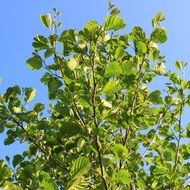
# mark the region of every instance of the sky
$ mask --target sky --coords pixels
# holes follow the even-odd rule
[[[32,43],[33,37],[37,34],[48,35],[47,30],[44,28],[39,19],[39,15],[50,12],[52,13],[52,9],[56,8],[62,12],[63,30],[69,28],[81,29],[89,19],[97,20],[100,24],[105,17],[107,10],[107,0],[42,0],[1,0],[0,15],[1,20],[0,25],[0,35],[1,39],[0,54],[0,77],[2,81],[0,85],[0,93],[4,93],[7,88],[17,84],[24,87],[33,87],[37,89],[36,102],[44,102],[47,96],[47,89],[39,82],[43,71],[32,71],[27,68],[26,61],[32,54]],[[134,26],[141,26],[149,34],[151,30],[151,20],[158,11],[163,11],[167,19],[162,25],[168,29],[169,37],[167,43],[166,43],[160,47],[162,54],[165,55],[167,60],[166,65],[169,69],[173,69],[175,60],[182,60],[190,62],[190,21],[189,23],[190,13],[189,9],[190,5],[190,0],[175,0],[171,1],[167,0],[155,0],[149,1],[133,0],[129,1],[125,0],[116,0],[112,1],[121,9],[121,16],[126,21],[127,25],[126,32],[131,31]],[[4,146],[3,142],[6,134],[0,134],[0,159],[4,158],[6,154],[11,156],[18,153],[21,153],[25,147],[20,145],[19,143],[9,146]],[[186,79],[190,80],[187,76],[190,76],[189,66],[186,70]],[[159,88],[159,83],[157,87]]]

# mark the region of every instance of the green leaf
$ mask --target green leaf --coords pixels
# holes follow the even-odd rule
[[[10,182],[6,181],[5,185],[3,189],[4,190],[23,190],[23,188],[21,186],[13,184]]]
[[[41,35],[36,35],[34,38],[34,43],[33,41],[32,45],[34,48],[34,49],[38,51],[49,48],[49,43],[47,38]]]
[[[181,83],[182,90],[186,90],[184,89],[188,88],[188,82],[184,80],[182,80]]]
[[[104,25],[104,29],[107,30],[119,30],[125,27],[126,25],[126,24],[123,19],[116,15],[113,16],[113,15],[109,16],[105,19]]]
[[[159,50],[155,48],[151,48],[149,51],[150,58],[154,61],[159,57],[160,53],[160,51]]]
[[[89,33],[93,34],[97,32],[97,31],[100,27],[97,21],[93,20],[91,20],[87,22],[84,28],[85,31],[86,29]]]
[[[89,103],[88,98],[86,97],[82,98],[79,98],[78,101],[81,106],[85,108],[90,108],[91,106]]]
[[[10,180],[13,175],[13,173],[10,168],[6,165],[4,160],[0,160],[0,187],[3,187],[1,186],[6,184],[3,182],[9,181],[10,181]]]
[[[50,28],[52,24],[52,19],[50,14],[48,13],[49,14],[44,14],[40,15],[40,19],[42,23],[43,23],[45,27]]]
[[[159,104],[163,103],[161,95],[161,92],[158,90],[156,90],[152,92],[148,97],[148,98],[151,102],[155,104]]]
[[[133,60],[129,61],[124,61],[121,63],[122,67],[121,65],[122,70],[122,74],[125,75],[129,76],[133,74],[135,74],[136,70],[136,65]],[[135,78],[135,75],[134,76]]]
[[[179,84],[180,82],[180,78],[178,74],[176,73],[172,73],[170,76],[170,80],[175,84]]]
[[[26,103],[27,103],[33,100],[36,94],[36,89],[32,88],[26,88],[25,91],[25,99]]]
[[[112,80],[109,80],[109,81],[104,87],[102,92],[107,94],[114,93],[120,90],[121,88],[121,86],[116,84],[116,81]]]
[[[15,142],[14,138],[10,137],[8,137],[4,140],[4,144],[7,145],[13,144]]]
[[[117,8],[115,8],[111,10],[110,14],[113,15],[118,15],[120,12],[121,11]]]
[[[190,107],[190,95],[188,95],[187,98],[187,103]]]
[[[129,38],[134,42],[139,41],[146,42],[146,34],[142,28],[138,26],[136,26],[132,29],[134,30],[130,33]]]
[[[120,170],[114,175],[114,179],[120,183],[125,184],[123,185],[128,185],[129,187],[131,180],[130,173],[126,170]]]
[[[176,68],[180,70],[181,71],[183,67],[183,63],[180,61],[176,61],[175,64]]]
[[[52,99],[55,97],[58,90],[62,85],[62,82],[56,78],[55,77],[51,79],[50,80],[48,83],[49,98]]]
[[[56,185],[52,179],[47,172],[42,171],[40,174],[40,182],[39,184],[40,190],[57,190],[57,186]]]
[[[47,58],[54,54],[55,51],[54,48],[49,48],[45,51],[44,56],[46,58]]]
[[[151,40],[157,43],[163,43],[167,41],[167,30],[164,28],[157,28],[152,32],[151,36]]]
[[[115,52],[115,56],[114,56],[116,60],[118,60],[122,59],[125,54],[124,48],[120,46],[120,47],[117,48]]]
[[[122,159],[120,158],[125,159],[128,157],[128,149],[124,146],[121,144],[114,144],[111,150],[112,150],[115,155],[117,159]]]
[[[82,156],[73,161],[71,169],[71,179],[73,180],[82,176],[87,173],[88,173],[88,172],[90,169],[91,165],[88,158]]]
[[[147,46],[144,42],[140,41],[136,41],[135,44],[135,48],[137,51],[138,52],[144,54],[147,52]]]
[[[190,123],[188,123],[186,127],[186,134],[189,139],[190,136]]]
[[[58,89],[62,86],[62,82],[60,81],[56,78],[51,78],[53,79],[49,81],[48,86],[49,92],[52,93],[57,92]]]
[[[88,188],[90,182],[90,178],[80,177],[74,180],[72,180],[70,181],[65,189],[68,190],[82,190],[87,189],[87,186]]]
[[[164,160],[167,161],[171,161],[172,157],[172,153],[171,150],[166,150],[163,155],[164,156]]]
[[[152,25],[154,28],[160,25],[160,23],[166,19],[163,13],[162,12],[158,12],[154,18],[153,20],[152,18]]]
[[[0,122],[0,134],[3,133],[5,128],[3,127],[5,126],[4,122]]]
[[[34,106],[33,110],[38,113],[44,110],[45,109],[45,105],[41,103],[36,103]]]
[[[27,60],[26,62],[29,68],[33,70],[39,70],[42,66],[43,65],[42,61],[40,57],[35,55],[35,56],[32,57],[28,59]]]
[[[106,68],[105,73],[105,77],[114,77],[118,76],[122,74],[122,70],[120,65],[119,62],[113,61],[115,62],[111,62]]]
[[[59,38],[59,41],[62,42],[68,42],[66,41],[71,42],[75,42],[76,40],[75,34],[75,30],[71,29],[66,29],[68,30],[64,30],[61,34]]]
[[[13,161],[13,166],[15,167],[21,163],[24,159],[20,154],[16,154],[15,156],[14,154]]]
[[[146,187],[146,182],[142,179],[144,178],[138,178],[137,181],[137,185],[139,189],[140,190],[144,190]]]
[[[77,124],[70,121],[71,122],[65,122],[67,121],[63,122],[62,121],[62,125],[60,129],[61,133],[64,134],[65,137],[70,137],[75,135],[83,133],[82,132],[82,131],[81,127]]]

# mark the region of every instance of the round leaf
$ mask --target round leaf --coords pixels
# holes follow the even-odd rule
[[[40,57],[38,56],[34,56],[30,58],[29,58],[26,62],[29,68],[33,70],[39,70],[42,66],[42,61]]]
[[[123,28],[127,25],[126,24],[123,19],[116,15],[113,16],[112,14],[111,16],[107,17],[104,24],[104,29],[107,30],[118,30]]]
[[[157,28],[152,32],[151,37],[151,38],[154,42],[159,43],[163,43],[167,41],[167,30],[164,28]]]

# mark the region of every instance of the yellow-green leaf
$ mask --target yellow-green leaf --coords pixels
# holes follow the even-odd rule
[[[77,60],[73,57],[68,61],[68,66],[70,70],[74,71],[76,68],[78,64]]]
[[[104,29],[107,30],[118,30],[123,28],[127,25],[126,24],[122,18],[116,15],[112,15],[108,17],[105,19],[104,25]]]
[[[106,77],[111,77],[118,76],[122,74],[122,70],[120,65],[119,62],[113,61],[115,62],[112,62],[106,67],[105,74]]]
[[[40,15],[40,19],[42,23],[43,23],[45,27],[50,28],[52,23],[52,19],[50,14],[48,13],[49,14],[44,14]]]
[[[25,100],[27,103],[33,100],[36,94],[36,89],[32,88],[26,88],[25,92],[25,96],[26,96]]]

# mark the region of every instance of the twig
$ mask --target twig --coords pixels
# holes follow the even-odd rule
[[[154,141],[154,140],[156,136],[160,126],[162,125],[161,121],[168,109],[166,110],[164,110],[166,111],[159,116],[161,117],[159,117],[157,122],[158,124],[156,128],[155,133],[149,144],[146,149],[143,153],[141,157],[140,155],[140,158],[137,159],[128,167],[131,168],[137,163],[140,161],[146,156],[147,152],[151,146]]]
[[[94,124],[96,128],[97,130],[99,126],[97,119],[96,110],[96,100],[97,86],[95,78],[95,65],[94,61],[95,57],[95,54],[93,54],[91,59],[92,67],[92,75],[93,81],[92,98],[93,114],[93,118]],[[98,143],[99,139],[97,134],[95,137],[95,143],[96,149],[98,153],[98,158],[100,166],[101,173],[101,177],[104,185],[105,190],[108,190],[108,187],[106,181],[104,177],[104,172],[102,160],[100,149]]]
[[[16,118],[11,115],[11,117],[14,123],[18,125],[24,132],[27,136],[29,141],[32,143],[40,150],[46,155],[47,155],[47,154],[46,150],[42,147],[36,142],[35,141],[31,136],[26,130],[22,124],[20,124],[20,123]],[[63,163],[61,163],[57,160],[51,156],[49,156],[50,161],[54,162],[54,163],[64,170],[68,172],[69,171],[66,167],[61,164]]]
[[[175,162],[173,170],[173,172],[176,172],[177,167],[179,160],[180,145],[181,140],[182,128],[182,113],[184,104],[184,100],[181,104],[180,109],[180,113],[178,122],[179,128],[179,134],[177,142],[177,149],[176,153]],[[181,95],[183,95],[183,91],[182,90]]]

